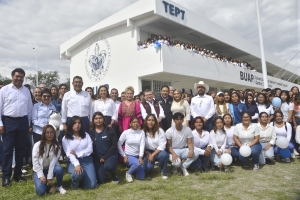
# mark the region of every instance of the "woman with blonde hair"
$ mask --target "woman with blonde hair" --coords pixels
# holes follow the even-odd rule
[[[215,114],[216,116],[220,116],[223,117],[224,115],[229,113],[229,103],[226,103],[225,99],[224,98],[224,93],[222,92],[218,92],[216,96],[217,100],[214,102],[216,102],[215,106],[216,110]]]
[[[125,90],[125,101],[122,102],[119,107],[118,114],[118,124],[120,128],[120,132],[122,132],[129,129],[130,127],[130,120],[132,117],[136,117],[139,121],[139,124],[142,125],[143,121],[142,122],[142,117],[141,113],[140,104],[139,102],[134,100],[133,95],[134,97],[134,89],[132,86],[128,86]]]
[[[173,95],[174,101],[172,102],[171,111],[174,114],[178,112],[182,113],[185,116],[183,121],[183,125],[189,126],[190,114],[190,108],[189,104],[185,99],[184,101],[184,96],[183,96],[181,91],[177,89],[176,88],[173,92]],[[173,120],[172,122],[172,126],[175,126],[175,124]]]

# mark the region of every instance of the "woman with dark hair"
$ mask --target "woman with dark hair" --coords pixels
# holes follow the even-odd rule
[[[229,104],[230,102],[230,93],[227,91],[225,91],[224,94],[224,101]]]
[[[211,152],[211,147],[209,144],[210,140],[210,137],[209,133],[206,129],[206,127],[204,121],[202,117],[198,116],[193,121],[191,126],[195,129],[192,131],[193,137],[194,149],[199,152],[199,157],[190,165],[189,169],[193,170],[197,170],[199,169],[207,172],[207,165],[210,158]]]
[[[235,127],[233,124],[233,119],[231,115],[229,114],[225,114],[223,117],[224,125],[224,129],[226,132],[227,139],[226,142],[226,147],[228,150],[226,151],[230,152],[234,163],[239,157],[239,150],[236,145],[234,141],[233,135]]]
[[[296,130],[297,125],[300,125],[300,93],[299,93],[295,95],[294,101],[293,105],[294,103],[294,115],[293,120],[294,130]]]
[[[299,88],[297,86],[293,86],[290,91],[292,91],[295,95],[299,93]]]
[[[290,123],[286,122],[283,121],[283,114],[280,110],[276,110],[274,113],[274,120],[273,125],[275,129],[277,139],[279,137],[286,137],[289,142],[287,149],[289,149],[291,153],[291,158],[295,158],[294,150],[294,146],[292,142],[291,143],[292,131],[292,127]],[[280,161],[279,152],[280,152],[280,148],[275,145],[274,148],[275,157],[276,161]],[[286,158],[285,161],[286,162],[290,162],[290,158]]]
[[[283,121],[286,122],[291,122],[293,117],[294,108],[294,104],[290,102],[290,100],[289,91],[285,90],[282,90],[280,95],[279,96],[281,100],[282,104],[281,105],[281,110],[283,114]]]
[[[105,121],[108,127],[112,127],[114,125],[118,118],[115,102],[110,98],[108,88],[104,85],[100,85],[98,91],[98,99],[95,101],[93,107],[92,105],[92,110],[90,118],[92,118],[93,115],[92,114],[96,112],[101,112],[104,116]]]
[[[272,121],[274,112],[273,106],[271,105],[270,104],[267,98],[266,94],[262,93],[259,93],[256,100],[259,113],[264,112],[266,112],[268,114],[269,118],[268,122]]]
[[[132,175],[134,172],[135,174],[137,179],[141,180],[145,178],[145,173],[143,167],[143,160],[145,145],[145,135],[142,130],[139,130],[140,123],[138,118],[133,116],[130,120],[130,126],[131,128],[124,131],[121,135],[118,142],[118,150],[121,155],[124,159],[124,163],[125,163],[130,167],[128,171],[127,171],[125,175],[127,182],[133,182]],[[122,147],[122,146],[125,141],[125,152]]]
[[[50,89],[51,93],[51,103],[55,106],[57,111],[60,111],[61,109],[61,103],[60,105],[57,101],[59,97],[58,88],[57,86],[53,85],[52,85]]]
[[[247,108],[247,112],[251,114],[252,119],[252,123],[257,123],[257,121],[259,114],[258,108],[254,100],[254,99],[253,95],[249,94],[246,94],[245,99],[245,103]]]
[[[96,187],[97,183],[95,169],[91,155],[93,151],[93,143],[88,133],[85,132],[82,123],[80,116],[73,116],[70,120],[67,127],[67,131],[62,141],[63,148],[69,160],[67,164],[67,169],[70,174],[71,178],[71,189],[78,189],[80,180],[83,180],[84,187],[87,189],[91,189]]]
[[[92,118],[92,128],[89,132],[91,138],[93,142],[93,155],[94,163],[97,175],[97,180],[98,184],[103,184],[106,180],[106,172],[110,173],[112,178],[113,182],[117,184],[119,182],[118,178],[116,174],[116,165],[118,157],[117,144],[118,138],[113,128],[107,126],[106,124],[104,115],[100,112],[95,112]]]
[[[38,142],[41,138],[44,125],[48,124],[50,115],[54,111],[56,111],[56,107],[51,103],[51,92],[49,89],[45,88],[41,93],[42,99],[42,101],[38,103],[34,104],[32,111],[32,115],[33,133],[33,137],[34,143]]]
[[[41,140],[36,143],[35,144],[32,151],[32,155],[33,169],[34,173],[33,175],[34,183],[37,195],[41,195],[45,194],[47,189],[47,185],[52,187],[54,186],[53,181],[53,176],[55,176],[57,184],[57,189],[61,194],[65,194],[66,190],[62,187],[62,183],[64,171],[60,165],[58,161],[60,154],[60,146],[56,139],[54,126],[50,125],[45,125],[42,132]]]
[[[226,136],[226,132],[224,128],[224,125],[223,118],[220,116],[214,118],[214,123],[213,130],[211,130],[210,135],[210,145],[213,148],[211,152],[210,160],[213,164],[213,166],[217,166],[220,170],[221,169],[223,168],[223,164],[221,162],[221,155],[224,153],[229,153],[230,155],[230,152],[225,152],[226,150],[226,142],[227,138]],[[224,166],[225,170],[226,172],[227,170],[227,166]]]
[[[96,99],[97,101],[97,99],[94,94],[93,89],[92,87],[86,87],[85,90],[87,92],[90,94],[92,102],[92,106],[94,103]]]
[[[260,122],[257,125],[259,129],[260,138],[259,141],[261,143],[262,147],[262,152],[260,155],[260,164],[265,164],[265,159],[269,159],[272,163],[274,160],[274,149],[273,147],[275,143],[276,139],[276,133],[274,127],[268,123],[268,116],[266,112],[261,112],[259,115]]]
[[[144,165],[143,165],[146,172],[148,171],[149,172],[153,171],[155,161],[158,161],[160,166],[161,174],[162,179],[166,179],[168,178],[167,171],[167,165],[169,157],[168,153],[165,151],[166,147],[166,138],[163,129],[159,128],[159,124],[155,115],[153,114],[148,114],[144,122],[143,129],[145,136],[145,142],[144,161]]]
[[[249,162],[250,157],[253,159],[254,166],[253,170],[258,172],[259,168],[259,156],[262,150],[262,147],[259,141],[260,137],[259,133],[259,129],[255,123],[251,123],[251,116],[248,112],[243,112],[241,118],[242,116],[242,123],[236,124],[234,131],[234,139],[235,143],[239,148],[243,146],[241,145],[246,145],[250,147],[251,149],[251,155],[247,157],[243,157],[239,152],[239,160],[243,162],[244,163],[243,167],[249,167],[248,161]]]
[[[244,112],[246,112],[247,108],[245,104],[240,102],[240,97],[238,93],[234,92],[232,92],[230,96],[230,103],[229,108],[230,112],[233,117],[234,121],[234,125],[235,124],[241,123],[242,119],[241,118],[241,114]]]

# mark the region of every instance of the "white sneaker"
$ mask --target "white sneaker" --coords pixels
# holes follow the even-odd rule
[[[126,176],[125,174],[127,182],[130,182],[128,183],[133,182],[133,179],[131,175],[127,172],[126,171]]]
[[[57,188],[57,191],[61,192],[59,193],[61,194],[65,194],[66,192],[66,190],[61,186]]]
[[[168,179],[168,176],[163,174],[162,172],[161,174],[161,178],[165,180]]]
[[[254,164],[253,171],[258,171],[259,169],[259,164]]]
[[[181,164],[181,169],[184,177],[185,176],[189,176],[189,174],[186,168],[184,168]]]
[[[173,174],[177,174],[178,172],[177,168],[173,166],[172,167],[172,172]]]
[[[291,153],[291,158],[294,159],[295,159],[295,153]]]
[[[22,170],[21,170],[23,174],[27,173],[27,169],[26,171],[23,167]]]

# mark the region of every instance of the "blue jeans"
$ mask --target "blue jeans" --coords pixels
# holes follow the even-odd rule
[[[34,172],[34,183],[37,195],[43,195],[45,194],[47,189],[47,185],[41,182],[39,178],[38,177],[36,172]],[[62,185],[62,183],[64,172],[63,168],[58,164],[56,165],[55,166],[53,171],[55,178],[56,176],[57,187],[63,186]],[[43,170],[44,175],[47,179],[48,170],[49,169],[44,169],[46,170]]]
[[[237,147],[231,147],[231,155],[233,159],[235,159],[239,158],[239,148]]]
[[[205,126],[206,124],[206,129],[209,133],[213,128],[213,117],[211,117],[211,118],[207,120]]]
[[[161,173],[166,176],[167,176],[167,168],[168,158],[169,156],[167,152],[165,151],[160,151],[154,158],[153,162],[149,162],[145,154],[144,158],[144,163],[143,168],[146,169],[144,170],[149,172],[153,171],[154,167],[154,162],[157,161],[159,162],[160,170],[161,168]],[[152,153],[155,151],[147,150],[148,151],[151,153]]]
[[[259,143],[257,143],[249,148],[251,148],[251,155],[247,157],[243,157],[239,152],[239,160],[242,162],[248,162],[250,157],[253,159],[253,163],[256,164],[260,163],[259,162],[259,156],[262,150],[262,145]]]
[[[289,149],[291,153],[294,153],[294,146],[290,141],[289,144],[287,148]],[[276,146],[278,145],[274,145],[274,154],[279,154],[280,152],[279,153],[280,149],[279,147]]]
[[[145,178],[145,173],[143,168],[141,164],[140,166],[139,160],[138,162],[139,156],[135,156],[127,155],[128,157],[128,161],[127,165],[130,167],[128,171],[128,174],[133,175],[131,174],[135,173],[137,179],[142,180]]]
[[[0,135],[0,165],[2,165],[2,154],[3,148],[2,135]]]
[[[109,172],[113,178],[114,177],[116,176],[116,165],[118,157],[118,153],[116,152],[115,154],[107,158],[104,163],[100,163],[100,158],[99,160],[97,155],[97,158],[94,158],[94,162],[97,178],[97,180],[98,184],[102,184],[105,183],[106,179],[106,172]]]
[[[83,172],[80,174],[75,174],[74,172],[75,166],[69,161],[67,167],[71,177],[71,183],[73,188],[76,189],[80,186],[79,185],[80,180],[83,180],[84,187],[87,189],[92,189],[96,187],[97,185],[96,175],[92,157],[90,156],[86,156],[88,157],[78,158],[78,160],[80,164],[83,169]]]
[[[219,164],[221,161],[221,156],[219,157],[217,154],[216,150],[214,149],[212,149],[210,157],[211,162],[213,162],[215,166],[219,166]],[[221,155],[223,154],[225,150],[224,148],[224,150]]]
[[[210,156],[200,155],[199,156],[189,167],[189,169],[194,170],[200,169],[200,167],[205,170],[207,166],[207,164],[210,158]]]
[[[189,167],[199,156],[199,152],[194,150],[194,156],[192,158],[188,158],[189,149],[187,148],[184,148],[180,149],[173,149],[174,152],[178,155],[179,159],[177,159],[177,162],[173,162],[172,159],[172,154],[169,154],[169,159],[172,163],[172,166],[176,167],[180,167],[182,165],[185,169],[189,168]],[[185,161],[183,164],[181,161],[181,160],[185,160]]]
[[[28,133],[27,136],[27,154],[28,158],[31,157],[32,157],[32,153],[33,143],[33,137],[32,133]]]

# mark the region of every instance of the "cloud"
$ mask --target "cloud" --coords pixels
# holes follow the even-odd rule
[[[35,61],[36,51],[31,48],[38,47],[38,63],[39,69],[48,70],[58,70],[60,74],[62,83],[69,75],[69,60],[64,60],[59,58],[59,45],[74,36],[127,6],[138,0],[101,1],[97,0],[75,1],[52,0],[50,1],[28,0],[0,0],[0,39],[1,43],[0,50],[0,67],[2,76],[9,76],[13,68],[18,67],[23,67],[27,73],[35,73]],[[300,7],[299,1],[295,0],[284,1],[280,0],[265,0],[260,2],[261,19],[265,50],[273,53],[286,61],[290,60],[299,50],[299,29],[300,19],[298,11]],[[228,0],[224,1],[216,0],[205,1],[197,0],[172,0],[178,3],[219,25],[234,32],[244,38],[259,46],[255,1],[238,0]],[[299,65],[300,61],[300,54],[293,60],[292,64]]]

